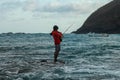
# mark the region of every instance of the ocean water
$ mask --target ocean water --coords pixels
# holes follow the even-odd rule
[[[13,34],[11,33],[7,34],[3,33],[5,34],[0,34],[0,80],[120,80],[120,35],[118,34],[112,34],[107,37],[101,36],[95,36],[91,37],[86,34],[64,34],[64,36],[63,40],[61,44],[61,51],[57,59],[65,62],[65,64],[59,62],[55,64],[51,63],[53,62],[54,48],[53,38],[48,34],[40,34],[42,33],[34,34],[15,33]],[[48,63],[43,61],[44,60],[48,60]]]

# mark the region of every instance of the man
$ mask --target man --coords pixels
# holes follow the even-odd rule
[[[54,62],[58,61],[57,60],[57,58],[59,54],[60,48],[60,44],[62,40],[62,36],[63,36],[61,32],[58,31],[58,27],[59,26],[55,25],[53,27],[53,31],[49,34],[53,36],[55,47],[54,58]]]

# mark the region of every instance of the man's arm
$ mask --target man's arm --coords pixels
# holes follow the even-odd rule
[[[52,33],[49,34],[52,35]]]
[[[63,35],[60,31],[59,34],[61,43],[62,41]]]

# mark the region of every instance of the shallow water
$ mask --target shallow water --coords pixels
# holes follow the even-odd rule
[[[52,63],[53,59],[54,47],[54,45],[52,37],[48,34],[22,34],[18,33],[20,34],[0,34],[0,80],[119,80],[120,78],[120,52],[119,54],[120,48],[120,35],[118,34],[114,35],[112,34],[108,36],[110,37],[90,37],[86,34],[65,34],[61,46],[61,50],[60,54],[58,58],[60,60],[65,61],[65,64],[59,62],[55,64]],[[50,61],[49,63],[43,62],[42,61],[42,60],[46,60]]]

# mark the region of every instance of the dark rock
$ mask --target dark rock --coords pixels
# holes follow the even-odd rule
[[[47,60],[41,60],[41,62],[47,62]]]
[[[111,2],[104,6],[100,8],[91,15],[85,22],[82,27],[78,29],[79,30],[72,32],[75,33],[79,34],[82,33],[90,33],[88,32],[97,33],[105,33],[112,34],[116,34],[120,33],[120,0],[115,0]]]
[[[31,69],[27,68],[29,69],[26,68],[22,68],[24,69],[21,69],[17,72],[20,73],[27,73],[31,71]]]

